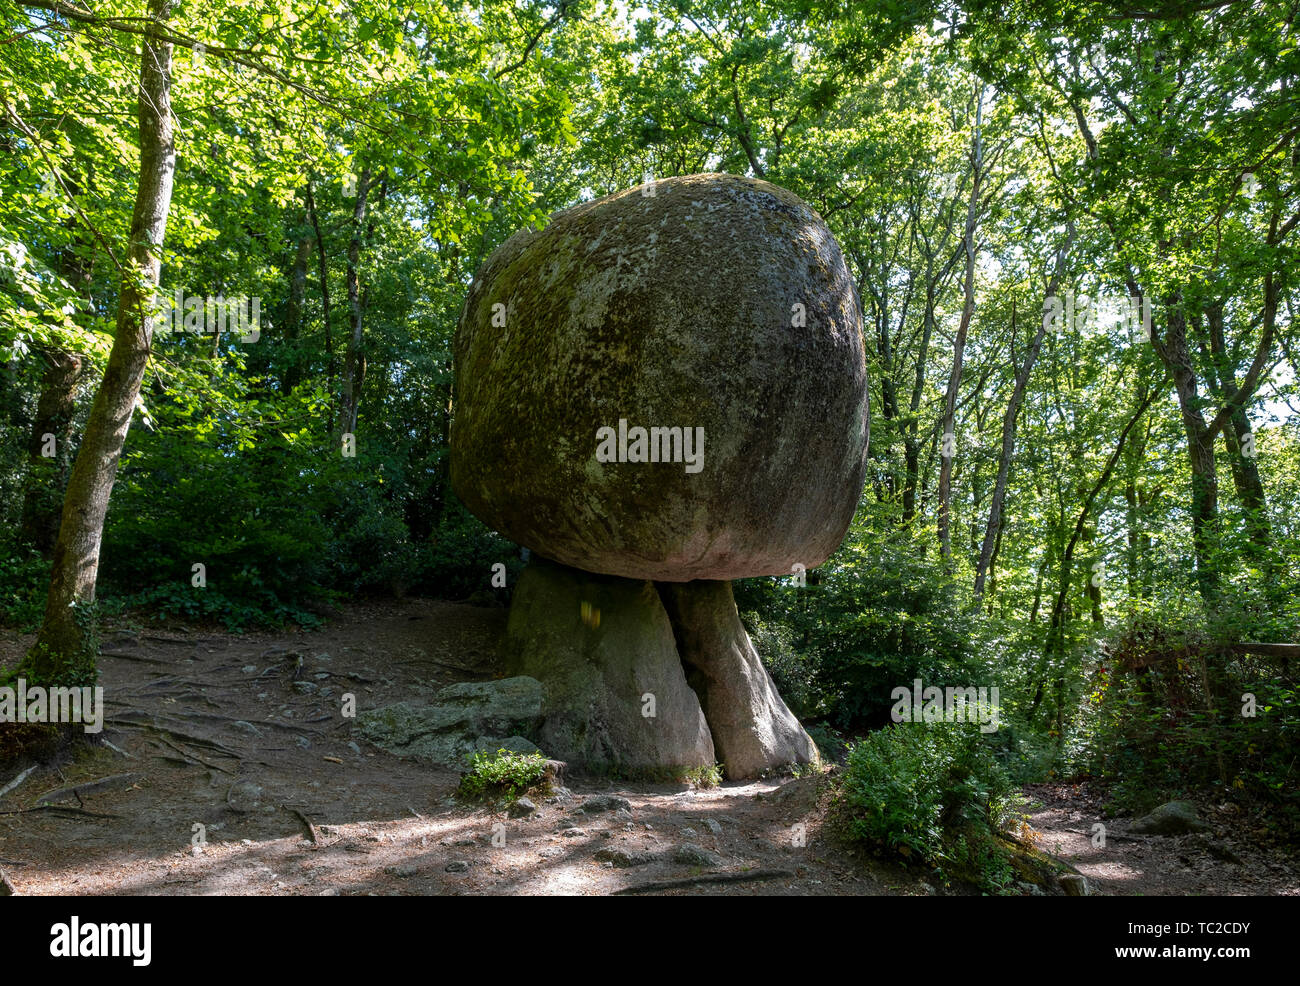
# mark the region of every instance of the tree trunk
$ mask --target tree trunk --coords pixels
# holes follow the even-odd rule
[[[350,318],[350,331],[343,369],[343,396],[340,418],[340,431],[346,434],[355,434],[361,387],[365,372],[363,324],[364,305],[359,285],[359,267],[363,236],[365,231],[371,170],[367,166],[358,177],[357,194],[353,209],[352,234],[349,242],[346,281]]]
[[[306,188],[306,201],[308,217],[312,227],[317,251],[318,273],[322,299],[322,320],[324,336],[324,347],[327,361],[326,372],[326,390],[330,397],[331,407],[328,428],[333,431],[333,416],[334,382],[336,370],[331,328],[331,305],[327,272],[326,249],[321,230],[311,182],[309,181]]]
[[[936,285],[932,258],[927,257],[925,306],[922,317],[922,337],[919,343],[909,404],[909,417],[904,429],[905,479],[904,483],[902,524],[906,527],[917,514],[921,448],[919,432],[919,411],[923,396],[930,343],[933,334]]]
[[[307,269],[315,239],[308,233],[298,239],[290,275],[290,282],[284,322],[284,327],[287,349],[281,383],[284,394],[291,393],[302,379],[302,358],[300,339],[306,289]]]
[[[982,89],[977,97],[975,132],[972,141],[972,186],[968,205],[965,232],[966,267],[964,281],[964,304],[954,344],[953,364],[948,384],[940,433],[942,444],[940,475],[939,480],[938,529],[941,555],[946,565],[951,559],[951,547],[950,520],[953,461],[955,457],[955,411],[962,371],[966,339],[974,308],[975,236],[982,168]]]
[[[1187,346],[1185,317],[1180,292],[1176,292],[1167,300],[1167,334],[1163,345],[1158,350],[1173,378],[1187,442],[1191,477],[1191,511],[1197,584],[1203,600],[1210,605],[1217,599],[1219,583],[1217,551],[1218,517],[1218,484],[1214,434],[1208,429],[1201,407],[1197,382]]]
[[[1231,364],[1225,340],[1223,304],[1220,300],[1206,310],[1213,369],[1207,378],[1218,403],[1230,409],[1230,419],[1223,429],[1224,440],[1236,492],[1244,510],[1250,549],[1256,561],[1267,561],[1271,537],[1266,495],[1256,462],[1252,430],[1244,404],[1232,398],[1237,389],[1236,367]]]
[[[175,156],[170,98],[171,44],[148,34],[143,36],[138,107],[140,162],[137,195],[131,222],[125,271],[120,284],[115,337],[102,381],[95,398],[65,496],[61,527],[53,555],[52,576],[44,619],[35,645],[25,658],[21,670],[42,684],[83,684],[95,677],[96,648],[92,612],[103,525],[120,458],[149,357],[155,319],[150,311],[159,283],[161,255],[174,180]],[[149,20],[164,28],[175,0],[148,0]]]
[[[1061,558],[1056,596],[1050,618],[1047,648],[1048,653],[1063,657],[1064,649],[1064,629],[1071,575],[1073,555],[1080,541],[1085,539],[1088,519],[1092,512],[1096,499],[1109,481],[1115,466],[1122,454],[1130,432],[1145,413],[1155,398],[1157,392],[1153,390],[1142,398],[1136,411],[1124,426],[1115,448],[1108,459],[1101,474],[1088,493]]]
[[[29,466],[20,525],[20,542],[36,549],[47,559],[51,557],[57,540],[62,502],[71,456],[70,447],[75,406],[76,385],[82,371],[81,356],[55,348],[51,348],[41,352],[46,362],[36,416],[28,444]]]
[[[1015,450],[1018,415],[1032,370],[1040,352],[1051,310],[1050,299],[1056,296],[1064,273],[1065,261],[1073,239],[1073,228],[1071,224],[1065,242],[1057,253],[1055,268],[1047,286],[1042,318],[1026,354],[1025,362],[1017,373],[1013,391],[1003,419],[1001,453],[985,533],[978,560],[974,585],[974,597],[977,602],[983,597],[986,575],[991,565],[995,544],[999,538],[1003,522],[1003,508],[1010,467]],[[1014,311],[1013,307],[1013,339],[1014,335]]]

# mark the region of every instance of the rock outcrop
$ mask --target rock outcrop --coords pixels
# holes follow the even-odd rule
[[[388,752],[448,768],[464,769],[472,753],[503,748],[517,752],[536,752],[539,748],[523,735],[535,732],[541,722],[543,690],[537,679],[518,677],[489,682],[455,684],[439,690],[432,705],[420,706],[402,703],[360,713],[357,718],[358,734]]]
[[[705,581],[686,583],[663,583],[658,588],[675,630],[679,655],[687,670],[687,680],[699,696],[718,757],[730,778],[754,777],[776,766],[809,762],[817,756],[816,746],[784,703],[739,619],[730,582]]]

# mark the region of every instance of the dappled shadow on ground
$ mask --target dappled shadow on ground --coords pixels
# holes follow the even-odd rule
[[[868,870],[821,835],[825,798],[819,798],[819,778],[727,786],[705,792],[661,784],[614,788],[607,782],[570,780],[571,791],[540,799],[535,815],[521,820],[453,801],[458,775],[392,757],[353,735],[353,721],[341,714],[344,695],[354,695],[358,711],[400,701],[422,703],[451,681],[491,678],[503,611],[422,600],[358,607],[326,630],[310,634],[238,635],[153,630],[109,634],[101,663],[108,722],[104,744],[59,767],[37,770],[0,803],[0,862],[21,894],[607,894],[652,883],[672,882],[669,893],[799,894],[887,892]],[[595,792],[619,794],[630,802],[625,811],[582,812],[584,797]],[[110,781],[36,811],[38,795],[106,779]],[[617,867],[597,854],[613,847],[631,853],[639,865]],[[714,856],[696,864],[673,859],[684,844]],[[24,641],[10,637],[0,651],[5,659],[21,653]]]

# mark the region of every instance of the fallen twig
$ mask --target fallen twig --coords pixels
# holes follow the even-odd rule
[[[629,895],[662,890],[677,889],[703,883],[730,883],[756,881],[795,877],[791,871],[774,869],[766,869],[734,873],[708,874],[692,878],[658,881],[631,886],[616,891],[611,895]]]
[[[133,785],[141,779],[142,775],[137,773],[125,773],[105,777],[100,779],[51,791],[39,797],[36,802],[37,807],[55,801],[64,800],[74,797],[78,799],[84,794],[96,794]]]
[[[170,735],[178,739],[192,744],[201,746],[234,759],[242,760],[242,755],[213,740],[174,728],[161,725],[157,721],[137,722],[119,717],[114,717],[111,721],[111,725],[149,730]]]
[[[1104,837],[1106,841],[1141,843],[1148,841],[1146,837],[1135,837],[1113,833],[1107,829]],[[1064,828],[1059,830],[1085,836],[1092,837],[1095,833],[1077,829]],[[1044,835],[1050,834],[1045,831]]]
[[[188,759],[192,758],[195,762],[206,767],[230,774],[234,774],[235,772],[214,763],[210,763],[204,760],[196,754],[190,751],[185,750],[178,745],[173,743],[164,736],[158,738],[169,747]]]
[[[129,759],[137,759],[134,755],[117,746],[107,739],[101,740],[106,747]]]
[[[8,784],[4,788],[0,789],[0,797],[2,797],[22,784],[26,778],[35,771],[36,766],[32,766],[19,774]]]
[[[316,827],[305,813],[297,808],[284,803],[281,807],[295,815],[303,824],[306,828],[314,845],[321,845],[320,835]]]
[[[173,666],[174,662],[124,652],[112,651],[102,651],[100,656],[104,657],[117,658],[147,663],[152,663],[167,666]]]
[[[46,804],[41,804],[32,808],[0,811],[0,814],[7,815],[31,813],[42,811],[50,811],[72,815],[104,819],[118,819],[123,817],[117,814],[92,812],[88,810],[64,805]]]

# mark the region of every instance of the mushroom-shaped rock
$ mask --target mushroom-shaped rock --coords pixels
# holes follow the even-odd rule
[[[719,173],[659,180],[562,211],[543,230],[517,232],[490,256],[475,277],[455,336],[456,380],[450,471],[454,491],[476,516],[518,543],[569,566],[610,575],[672,582],[784,574],[819,564],[839,545],[855,510],[865,474],[868,437],[867,389],[859,301],[839,247],[819,215],[798,197],[767,182]]]
[[[730,175],[710,174],[662,180],[559,212],[542,231],[519,231],[490,256],[474,279],[455,337],[456,385],[451,441],[451,482],[460,499],[487,524],[537,553],[516,589],[504,646],[511,671],[543,682],[541,743],[549,755],[601,768],[698,766],[721,755],[729,778],[745,778],[816,757],[816,748],[778,694],[738,617],[728,579],[792,573],[820,564],[840,544],[858,502],[865,474],[869,426],[860,305],[840,249],[819,215],[798,197],[769,183]]]

